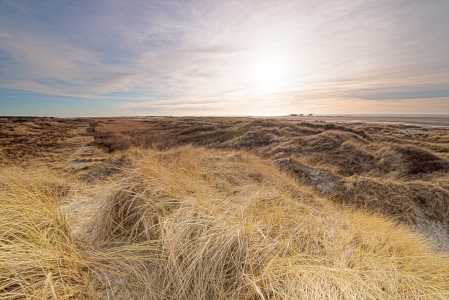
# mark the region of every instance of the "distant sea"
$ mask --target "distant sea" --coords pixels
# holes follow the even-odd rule
[[[314,114],[314,116],[342,116],[369,117],[413,117],[432,118],[449,118],[449,114]]]

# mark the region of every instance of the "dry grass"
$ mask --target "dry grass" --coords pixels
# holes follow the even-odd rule
[[[441,231],[443,237],[449,225],[449,181],[446,156],[417,143],[446,143],[443,133],[430,131],[412,147],[406,137],[389,136],[402,128],[381,126],[388,134],[365,127],[361,129],[329,124],[292,124],[269,120],[186,118],[136,121],[119,119],[83,120],[92,124],[88,131],[96,137],[91,144],[114,153],[108,155],[92,147],[77,158],[84,164],[72,164],[70,172],[40,169],[7,167],[0,168],[0,296],[9,299],[447,299],[449,295],[449,258],[446,252],[436,252],[431,242],[415,231],[413,226],[427,226],[422,219]],[[26,127],[39,133],[43,126],[34,122]],[[276,169],[273,160],[287,163],[286,168]],[[34,165],[22,158],[26,166]]]
[[[162,150],[185,144],[232,150],[243,149],[270,160],[291,158],[314,170],[320,169],[330,172],[332,176],[343,178],[346,184],[335,198],[340,203],[351,203],[356,207],[395,217],[410,224],[417,224],[415,206],[429,205],[433,202],[446,204],[437,193],[427,191],[430,189],[421,185],[412,189],[408,185],[414,181],[428,182],[449,175],[449,161],[444,149],[448,138],[447,131],[399,125],[359,125],[355,126],[304,122],[295,124],[269,119],[196,118],[168,118],[142,121],[117,119],[113,122],[101,119],[94,125],[96,137],[95,144],[113,151],[115,149],[128,149],[133,146],[156,148]],[[439,212],[428,214],[433,221]],[[317,187],[313,182],[307,181],[303,183]],[[443,187],[445,194],[449,193],[449,187]],[[426,194],[424,202],[423,197],[413,196]],[[414,134],[413,139],[405,134]],[[399,133],[402,137],[390,135]],[[433,151],[442,148],[443,152]],[[432,147],[425,147],[431,143]]]
[[[148,265],[148,281],[152,283],[150,299],[355,299],[446,299],[448,291],[449,258],[441,254],[432,254],[429,247],[411,230],[379,217],[351,210],[343,210],[309,190],[299,187],[292,178],[275,170],[273,166],[245,153],[231,154],[224,152],[185,147],[164,153],[153,152],[135,153],[133,159],[139,167],[122,180],[104,201],[101,211],[93,224],[96,238],[104,241],[151,242],[144,263]]]
[[[35,165],[38,164],[44,164],[53,166],[58,163],[68,159],[68,157],[82,145],[90,141],[91,137],[83,135],[89,127],[88,120],[81,121],[50,118],[11,118],[6,120],[0,120],[0,166],[13,165],[27,166],[31,163]]]
[[[117,119],[113,122],[101,119],[92,126],[93,133],[96,139],[93,144],[105,148],[110,151],[123,150],[133,147],[167,149],[185,144],[230,149],[244,149],[270,159],[294,157],[310,165],[329,169],[343,176],[362,174],[370,176],[393,176],[397,178],[437,172],[449,172],[449,161],[445,158],[447,138],[447,132],[440,130],[431,130],[423,131],[422,137],[408,138],[393,137],[378,132],[401,132],[408,129],[402,125],[394,126],[367,126],[355,129],[343,125],[312,123],[301,123],[295,124],[266,119],[200,118],[169,118],[143,121]],[[415,128],[409,130],[422,131]]]
[[[414,226],[424,217],[428,220],[438,222],[449,232],[449,186],[448,177],[443,175],[438,177],[422,178],[420,180],[406,181],[400,179],[359,176],[342,177],[326,170],[310,167],[294,159],[276,159],[274,163],[278,169],[287,173],[302,184],[311,186],[334,201],[347,206],[377,213]],[[420,211],[422,216],[417,216]]]
[[[122,299],[131,299],[139,289],[145,289],[146,284],[141,276],[141,258],[139,254],[144,247],[140,245],[127,245],[111,248],[110,246],[98,245],[94,247],[72,233],[70,218],[62,209],[61,204],[78,192],[81,186],[74,182],[72,177],[70,182],[48,170],[33,171],[15,168],[1,168],[0,177],[0,299],[110,299],[116,290],[121,290]]]
[[[52,177],[47,173],[41,173],[25,174],[22,169],[15,168],[7,170],[2,168],[0,183],[0,234],[0,293],[3,299],[66,299],[73,297],[87,299],[93,294],[92,281],[92,273],[83,252],[77,242],[70,234],[67,221],[59,209],[59,201],[69,193],[70,185],[63,180]]]

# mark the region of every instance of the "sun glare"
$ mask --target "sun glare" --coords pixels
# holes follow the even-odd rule
[[[282,79],[285,73],[285,67],[281,59],[273,57],[269,57],[271,58],[266,58],[262,60],[256,65],[255,72],[255,80],[261,84],[266,85],[273,85],[279,83]]]

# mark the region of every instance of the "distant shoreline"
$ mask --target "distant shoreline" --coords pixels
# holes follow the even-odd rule
[[[323,116],[336,117],[340,116],[347,117],[385,117],[404,118],[410,118],[408,117],[417,118],[449,118],[449,114],[318,114],[315,116]]]
[[[351,123],[366,123],[386,125],[392,124],[393,125],[418,126],[429,127],[436,126],[442,129],[449,129],[449,115],[393,115],[385,116],[387,115],[337,115],[333,116],[329,115],[316,115],[312,116],[303,116],[293,117],[295,116],[280,117],[276,119],[296,122],[307,121],[311,122],[316,121],[320,122]]]

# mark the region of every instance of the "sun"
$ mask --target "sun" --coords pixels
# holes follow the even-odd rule
[[[279,83],[283,78],[285,74],[285,66],[281,58],[274,57],[268,57],[259,61],[256,65],[254,72],[254,77],[256,81],[260,84],[265,85],[274,85]]]

